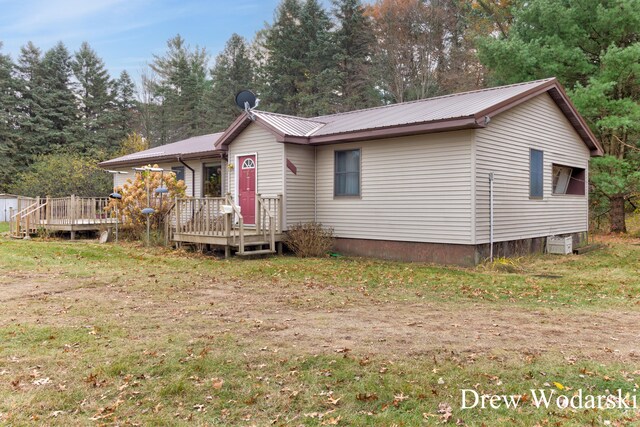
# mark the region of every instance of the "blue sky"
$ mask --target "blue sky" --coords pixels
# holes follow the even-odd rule
[[[77,49],[82,41],[87,41],[103,59],[114,78],[125,68],[137,81],[140,74],[154,54],[162,54],[165,50],[166,40],[180,33],[190,45],[206,47],[213,58],[220,51],[231,34],[235,32],[251,40],[257,30],[261,29],[266,21],[271,23],[279,0],[85,0],[0,0],[0,40],[4,45],[2,52],[11,54],[14,59],[18,56],[20,47],[30,40],[45,51],[59,41],[63,41],[71,52]]]

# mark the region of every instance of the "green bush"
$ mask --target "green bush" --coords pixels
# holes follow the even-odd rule
[[[25,172],[19,175],[11,190],[12,193],[33,197],[42,196],[65,197],[73,194],[80,197],[108,196],[112,190],[112,176],[97,166],[97,161],[90,158],[69,154],[51,154],[53,155],[42,156]]]

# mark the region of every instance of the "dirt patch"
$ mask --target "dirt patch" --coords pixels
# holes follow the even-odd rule
[[[72,281],[61,276],[60,274],[50,273],[45,274],[41,273],[31,273],[3,271],[0,280],[0,302],[6,302],[21,299],[62,292],[75,286]]]
[[[227,325],[244,325],[237,328],[247,342],[260,342],[265,345],[275,347],[289,347],[312,353],[347,348],[357,352],[397,355],[418,354],[444,350],[479,353],[502,351],[528,352],[537,354],[551,351],[603,360],[640,360],[640,334],[633,326],[640,316],[640,312],[602,311],[561,311],[557,309],[531,310],[523,308],[492,308],[489,304],[462,305],[451,303],[411,303],[356,300],[339,309],[297,307],[285,298],[279,298],[279,289],[273,288],[267,293],[241,288],[228,288],[223,286],[205,294],[217,301],[235,301],[234,305],[221,304],[215,315]]]
[[[4,313],[27,323],[36,305],[38,322],[59,325],[74,325],[98,322],[117,322],[134,335],[141,329],[146,334],[188,333],[193,335],[231,333],[251,348],[312,353],[331,353],[346,348],[356,353],[395,356],[417,355],[443,351],[483,354],[506,352],[537,354],[550,352],[605,361],[640,361],[640,334],[634,327],[640,317],[640,311],[620,311],[596,309],[564,310],[560,308],[531,309],[486,303],[422,302],[385,301],[352,288],[341,287],[212,281],[195,283],[192,288],[175,289],[159,285],[155,288],[148,288],[135,282],[120,282],[114,285],[42,274],[11,273],[0,280],[0,302],[19,301]],[[67,307],[72,304],[81,314],[74,315]]]

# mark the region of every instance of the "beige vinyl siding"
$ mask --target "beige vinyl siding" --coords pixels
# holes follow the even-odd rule
[[[293,144],[285,144],[285,165],[287,226],[298,223],[302,223],[314,221],[315,197],[315,156],[314,147],[305,146]],[[286,165],[287,159],[293,163],[298,171],[295,175]]]
[[[472,131],[450,132],[318,147],[317,152],[317,221],[334,228],[336,237],[384,240],[470,244],[472,237],[472,198],[471,149]],[[334,197],[334,150],[361,148],[361,197]]]
[[[234,169],[229,171],[228,181],[229,189],[235,200],[237,200],[237,196],[235,193],[235,170],[238,166],[236,163],[236,156],[257,153],[257,193],[267,196],[279,195],[284,193],[284,179],[283,174],[284,152],[284,144],[277,142],[274,136],[257,124],[251,124],[235,138],[228,148],[228,161],[234,165]]]
[[[583,231],[588,230],[588,196],[552,195],[552,163],[587,169],[590,156],[589,150],[551,98],[546,93],[493,118],[487,127],[476,131],[474,147],[476,178],[476,243],[489,243],[489,173],[494,171],[494,241],[504,241]],[[544,172],[543,199],[529,199],[529,157],[531,148],[544,151]]]
[[[195,170],[195,197],[202,197],[203,171],[203,164],[220,162],[220,158],[188,160],[184,162]],[[115,186],[121,186],[129,179],[133,179],[135,175],[135,171],[133,171],[133,167],[122,167],[111,169],[116,170],[125,171],[129,174],[122,174],[114,175],[114,182]],[[187,187],[186,196],[192,196],[192,187],[194,184],[191,170],[185,167],[185,183]],[[170,172],[172,167],[184,166],[178,161],[174,162],[158,163],[158,166],[168,172]],[[223,162],[221,170],[222,171],[223,193],[224,194],[226,190],[225,181],[226,167],[226,163]]]

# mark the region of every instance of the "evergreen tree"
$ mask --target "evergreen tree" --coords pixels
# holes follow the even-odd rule
[[[47,136],[48,131],[53,125],[52,121],[44,111],[44,107],[42,101],[45,96],[46,89],[44,85],[44,72],[42,64],[42,53],[31,41],[20,49],[22,50],[17,62],[17,74],[20,94],[18,104],[20,115],[19,131],[20,137],[20,143],[17,154],[23,156],[22,162],[18,162],[23,168],[29,165],[35,156],[49,151]]]
[[[18,92],[17,83],[13,75],[14,71],[14,64],[9,56],[0,53],[0,192],[6,192],[12,183],[18,169],[17,166],[20,159],[18,148],[18,127],[17,92]],[[0,50],[3,44],[0,41]]]
[[[211,108],[214,113],[212,117],[212,128],[217,131],[224,130],[237,116],[239,112],[234,100],[235,94],[244,89],[254,90],[254,74],[255,64],[250,55],[246,40],[237,34],[233,34],[227,42],[223,51],[216,58],[215,64],[211,71],[212,81]]]
[[[379,105],[381,100],[374,88],[375,84],[372,75],[372,58],[375,41],[369,18],[365,14],[365,10],[360,0],[333,0],[334,14],[338,21],[339,27],[335,33],[337,51],[336,60],[339,73],[338,88],[340,99],[338,110],[347,111]]]
[[[75,54],[71,64],[72,69],[77,82],[76,91],[80,106],[81,133],[77,136],[87,150],[93,150],[112,151],[117,146],[118,140],[110,140],[110,128],[113,117],[113,108],[114,97],[112,93],[110,78],[103,61],[87,43],[83,42],[80,48]]]
[[[206,102],[206,96],[210,88],[210,83],[207,79],[207,67],[209,56],[205,49],[197,48],[191,49],[179,34],[167,42],[168,50],[164,56],[154,55],[154,60],[150,67],[157,75],[158,79],[149,81],[151,93],[161,101],[159,121],[165,130],[157,133],[161,140],[155,142],[154,146],[202,134],[210,130],[209,113]]]
[[[273,25],[266,29],[264,44],[265,55],[266,59],[260,72],[261,78],[261,98],[263,98],[263,108],[284,114],[297,115],[300,109],[298,93],[304,74],[303,58],[305,54],[301,40],[302,36],[300,27],[301,17],[301,6],[298,0],[283,0],[277,9]]]
[[[302,7],[300,27],[302,48],[302,76],[300,76],[299,91],[298,95],[300,108],[298,114],[305,116],[316,116],[336,112],[337,94],[339,79],[335,57],[337,52],[332,31],[333,25],[327,14],[317,0],[306,0]]]
[[[46,144],[40,154],[46,154],[64,149],[76,152],[82,152],[86,150],[87,146],[86,142],[79,139],[80,129],[81,129],[76,101],[73,90],[71,62],[70,54],[64,44],[60,42],[46,52],[41,62],[42,80],[40,106],[44,117],[51,124],[47,128],[44,136]]]
[[[113,82],[112,88],[113,101],[114,103],[111,123],[112,127],[110,140],[120,143],[134,128],[135,124],[135,116],[137,112],[137,103],[135,97],[135,85],[127,71],[122,71],[118,79]]]
[[[336,111],[339,79],[335,58],[337,52],[332,31],[332,24],[327,14],[317,0],[307,0],[303,3],[297,0],[283,0],[277,9],[274,24],[266,30],[263,48],[266,59],[260,71],[262,82],[262,93],[265,108],[285,114],[312,116]]]

